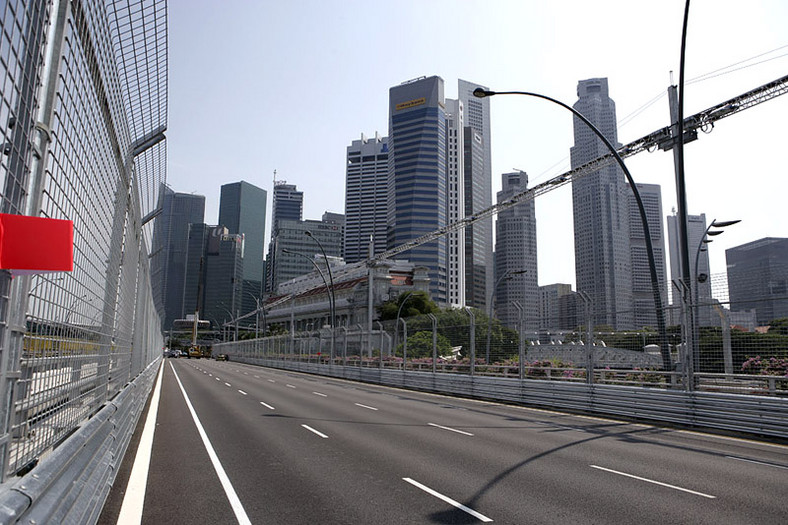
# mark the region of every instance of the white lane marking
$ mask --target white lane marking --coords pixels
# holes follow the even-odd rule
[[[329,437],[328,436],[314,429],[307,425],[303,424],[301,426],[306,429],[321,437],[322,438],[326,439]]]
[[[260,404],[270,409],[270,410],[274,410],[276,409],[272,406],[264,402],[260,401]]]
[[[220,378],[218,377],[214,378],[218,381],[220,381]]]
[[[248,372],[244,372],[244,375],[249,375]]]
[[[248,395],[245,391],[239,389],[238,392],[245,396]]]
[[[765,462],[754,460],[739,457],[731,456],[725,456],[726,458],[741,461],[752,463],[760,465],[773,467],[775,468],[788,469],[788,466],[784,466],[782,465]]]
[[[492,519],[474,510],[469,508],[454,500],[410,478],[402,478],[403,480],[437,498],[469,514],[483,522],[492,522]]]
[[[373,407],[365,405],[358,403],[353,403],[357,406],[371,410],[376,411],[380,409]]]
[[[210,459],[232,508],[236,518],[240,525],[251,525],[251,522],[226,473],[220,462],[212,445],[179,378],[173,367],[173,371],[190,412]]]
[[[313,394],[323,397],[328,397],[327,395],[319,392],[312,392]]]
[[[225,381],[225,385],[228,387],[231,387],[232,385],[226,382]]]
[[[254,375],[254,378],[258,378],[259,380],[260,376],[256,375]]]
[[[268,382],[275,383],[275,381],[271,379],[268,379]]]
[[[164,361],[162,361],[150,405],[132,469],[118,519],[118,523],[141,523],[150,462],[160,396],[161,386],[164,369]]]
[[[439,425],[432,423],[428,423],[428,425],[446,430],[469,436],[474,436],[472,435],[474,434],[463,431],[448,427]]]
[[[650,483],[681,491],[700,496],[711,499],[716,499],[716,496],[710,495],[684,488],[649,479],[633,475],[594,465],[590,465],[590,467],[604,471]]]
[[[294,389],[297,387],[295,386],[290,384],[286,384],[287,387],[290,388]]]

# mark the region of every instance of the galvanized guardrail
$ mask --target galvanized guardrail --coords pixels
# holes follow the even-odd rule
[[[662,389],[658,388],[587,384],[581,383],[439,373],[357,367],[235,356],[230,359],[245,363],[408,389],[505,402],[550,409],[577,411],[603,416],[619,417],[650,422],[674,424],[694,428],[742,433],[772,438],[788,439],[788,399],[762,396]]]
[[[148,398],[159,368],[160,359],[149,365],[143,372],[32,470],[0,493],[0,523],[6,524],[19,523],[95,523],[98,519],[143,408]]]

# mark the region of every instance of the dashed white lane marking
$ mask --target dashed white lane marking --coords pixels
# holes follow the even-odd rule
[[[196,426],[210,459],[232,508],[235,515],[236,519],[240,525],[251,525],[251,522],[226,473],[220,462],[212,445],[180,380],[173,367],[174,374]]]
[[[140,523],[142,516],[153,442],[163,374],[164,374],[164,362],[162,362],[143,430],[128,484],[119,515],[118,523]]]
[[[328,397],[327,395],[319,392],[311,392],[314,394],[318,396],[324,397]]]
[[[303,424],[301,426],[306,429],[321,437],[321,438],[328,439],[328,436],[322,433],[307,425]]]
[[[717,496],[710,495],[669,484],[621,472],[595,465],[590,465],[590,467],[596,469],[642,481],[677,490],[700,496],[711,499],[715,499]]]
[[[231,387],[232,385],[226,382],[225,381],[225,385],[228,387]]]
[[[410,478],[402,478],[403,480],[437,498],[467,513],[483,522],[492,522],[492,519],[438,492]]]
[[[287,387],[290,388],[294,389],[297,387],[295,386],[290,384],[286,384]]]
[[[248,395],[245,391],[239,389],[238,392],[245,396]]]
[[[473,434],[467,432],[444,426],[432,423],[428,423],[428,425],[457,433],[469,436],[473,436]]]
[[[260,404],[270,409],[270,410],[274,410],[276,409],[272,406],[264,402],[260,401]]]
[[[373,407],[369,406],[358,403],[353,403],[357,406],[367,409],[375,411],[377,411],[380,409]]]
[[[268,382],[274,383],[277,381],[270,379],[268,379]]]

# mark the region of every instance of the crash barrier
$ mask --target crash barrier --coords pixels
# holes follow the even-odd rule
[[[29,472],[3,488],[0,494],[0,523],[6,524],[21,523],[71,523],[78,524],[93,523],[97,521],[143,409],[150,393],[160,365],[160,359],[151,364],[134,380]]]
[[[243,357],[230,355],[230,359],[244,363],[407,389],[524,405],[548,409],[575,411],[602,416],[619,417],[649,422],[673,424],[700,429],[728,431],[772,438],[788,439],[788,398],[676,390],[612,385],[591,385],[580,383],[440,373],[370,368]]]

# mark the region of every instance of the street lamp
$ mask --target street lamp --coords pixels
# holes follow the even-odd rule
[[[287,249],[283,249],[282,252],[288,254],[299,256],[308,260],[318,272],[326,288],[329,305],[329,314],[332,318],[330,324],[332,333],[330,350],[332,363],[333,363],[334,353],[333,322],[332,291],[326,278],[325,275],[313,259],[304,254]],[[290,331],[294,332],[294,329]]]
[[[481,98],[497,95],[521,95],[534,97],[549,101],[570,111],[593,131],[605,145],[614,157],[624,173],[634,194],[639,211],[643,227],[652,285],[658,329],[660,336],[660,348],[664,368],[669,371],[672,367],[671,357],[668,342],[663,307],[652,242],[645,209],[633,178],[623,160],[614,147],[601,131],[579,112],[573,108],[555,99],[538,93],[518,91],[497,92],[484,89],[480,87],[474,90],[474,96]]]
[[[332,363],[333,363],[335,340],[336,307],[334,291],[334,283],[330,264],[323,247],[321,243],[309,230],[305,230],[304,234],[314,240],[318,246],[323,256],[328,273],[330,286],[329,291],[329,302],[331,321],[330,319],[331,335],[331,351]]]
[[[488,303],[488,323],[485,358],[485,364],[490,365],[490,350],[492,326],[493,306],[495,295],[497,288],[502,281],[511,279],[515,275],[526,273],[527,270],[520,269],[513,271],[507,270],[496,280],[492,289]]]
[[[243,292],[247,294],[253,298],[256,304],[256,315],[255,322],[256,320],[255,329],[255,338],[258,339],[259,337],[259,326],[260,306],[260,302],[259,298],[255,296],[255,295],[248,291]]]
[[[396,317],[394,331],[395,331],[394,344],[394,351],[396,352],[398,341],[398,325],[400,317],[401,311],[407,301],[413,296],[414,292],[408,291],[403,294],[404,298],[400,304]],[[403,360],[403,371],[405,366],[404,359]]]
[[[699,284],[705,282],[709,277],[707,274],[699,275],[699,256],[702,251],[706,251],[705,245],[714,241],[706,237],[719,235],[725,232],[723,228],[731,226],[740,222],[742,220],[720,221],[714,220],[706,229],[698,244],[694,264],[693,294],[694,298],[694,315],[692,320],[693,326],[693,351],[694,371],[697,372],[700,365],[699,346],[699,299]],[[712,228],[720,228],[713,231]]]

